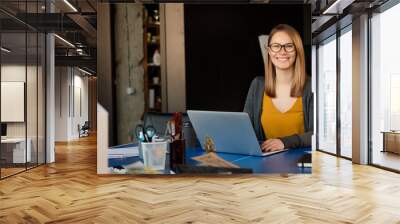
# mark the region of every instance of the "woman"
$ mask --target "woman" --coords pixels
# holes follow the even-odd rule
[[[306,77],[305,66],[305,59],[303,46],[301,38],[297,31],[291,26],[285,24],[281,24],[273,28],[270,33],[266,48],[268,52],[267,61],[265,68],[265,78],[261,76],[257,77],[252,81],[247,97],[244,109],[249,115],[256,133],[258,139],[263,142],[261,147],[264,152],[281,150],[289,148],[308,147],[311,145],[311,137],[313,129],[313,100],[311,90],[311,81]]]

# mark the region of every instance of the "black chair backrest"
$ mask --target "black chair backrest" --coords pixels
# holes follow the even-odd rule
[[[90,125],[89,121],[85,121],[84,126],[83,124],[82,129],[89,129],[90,127]]]
[[[171,119],[172,119],[173,115],[172,113],[164,113],[150,112],[146,112],[144,115],[144,117],[143,122],[144,126],[152,126],[156,129],[156,133],[159,135],[163,135],[165,134],[166,126],[167,122]]]
[[[146,126],[152,125],[156,130],[156,133],[162,137],[165,133],[167,122],[173,118],[174,114],[172,113],[145,112],[147,113],[144,114],[143,123]],[[182,119],[183,125],[182,123],[183,138],[185,139],[186,143],[186,147],[191,147],[189,148],[197,147],[200,145],[198,141],[194,131],[187,113],[182,113]]]

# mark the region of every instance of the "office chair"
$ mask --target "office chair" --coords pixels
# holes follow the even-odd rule
[[[147,112],[144,115],[143,122],[144,126],[152,125],[156,130],[156,134],[162,137],[165,133],[167,122],[173,118],[174,114],[172,113]],[[183,124],[182,125],[183,137],[185,140],[186,148],[192,148],[200,146],[200,144],[198,141],[188,116],[187,113],[182,113],[182,120]]]
[[[89,126],[89,121],[85,121],[84,126],[83,124],[80,128],[79,126],[81,125],[78,125],[79,133],[79,138],[82,137],[87,137],[89,134],[90,124]]]

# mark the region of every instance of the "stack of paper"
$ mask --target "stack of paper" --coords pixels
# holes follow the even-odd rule
[[[108,154],[108,158],[123,158],[130,157],[139,156],[139,153],[138,146],[134,146],[134,147],[114,148],[110,148]]]

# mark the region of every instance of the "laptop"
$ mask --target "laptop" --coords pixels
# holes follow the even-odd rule
[[[254,156],[267,156],[285,151],[288,149],[270,152],[262,152],[261,148],[256,136],[248,114],[244,112],[228,112],[206,111],[188,110],[187,113],[197,136],[204,150],[205,138],[207,136],[211,137],[214,142],[215,146],[217,152],[221,152],[239,154]]]

